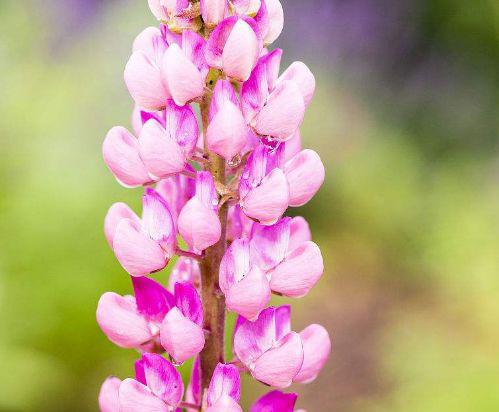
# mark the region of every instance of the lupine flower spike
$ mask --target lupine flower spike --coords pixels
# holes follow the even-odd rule
[[[309,202],[319,190],[325,178],[325,168],[317,152],[302,148],[300,128],[307,107],[311,104],[316,85],[314,76],[303,62],[294,62],[280,74],[282,50],[270,48],[283,29],[284,15],[280,0],[148,0],[148,5],[158,24],[144,29],[135,39],[123,74],[133,105],[130,130],[121,126],[112,127],[103,141],[103,158],[112,175],[122,186],[143,191],[141,216],[121,201],[112,205],[104,220],[104,234],[113,253],[130,280],[133,293],[124,296],[106,291],[98,301],[96,319],[105,336],[115,345],[139,352],[130,378],[109,377],[103,382],[97,401],[102,412],[241,412],[241,372],[272,388],[249,407],[249,412],[297,412],[297,394],[281,391],[293,384],[314,382],[330,356],[331,342],[327,329],[314,323],[297,333],[291,329],[291,306],[269,307],[272,294],[298,299],[308,294],[320,280],[325,267],[319,246],[313,242],[309,225],[303,217],[285,217],[287,207],[299,207]],[[227,310],[237,314],[230,357],[225,358],[225,319]],[[186,391],[177,367],[192,358],[192,371]],[[168,280],[164,278],[163,269],[169,272]]]

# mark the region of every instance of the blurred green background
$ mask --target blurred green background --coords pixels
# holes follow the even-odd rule
[[[327,270],[320,284],[306,298],[294,302],[294,328],[299,330],[310,322],[324,323],[333,335],[333,354],[322,375],[313,384],[294,388],[301,394],[299,405],[310,411],[355,411],[454,412],[499,410],[499,156],[498,146],[499,72],[499,3],[495,0],[377,0],[283,0],[287,25],[277,45],[285,49],[287,62],[303,58],[316,74],[319,87],[302,129],[304,144],[320,152],[328,171],[326,184],[310,204],[295,212],[307,217],[325,256]],[[131,291],[128,279],[105,242],[101,227],[106,210],[114,201],[126,201],[139,212],[140,190],[127,190],[118,186],[102,161],[100,145],[107,130],[118,123],[128,126],[132,105],[121,78],[134,36],[145,26],[155,24],[145,1],[54,0],[34,1],[0,1],[0,146],[0,411],[95,411],[98,388],[107,375],[130,376],[136,354],[111,345],[95,323],[95,306],[102,292],[111,290],[123,294]],[[266,389],[245,379],[244,406]]]

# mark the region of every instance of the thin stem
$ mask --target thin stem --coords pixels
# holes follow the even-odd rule
[[[226,202],[219,207],[219,217],[222,229],[219,241],[205,251],[205,255],[200,264],[202,280],[202,299],[204,314],[204,323],[203,328],[209,332],[206,337],[205,345],[200,355],[201,371],[201,384],[203,394],[207,389],[216,366],[219,362],[224,362],[225,307],[225,299],[219,288],[218,280],[220,263],[226,249],[226,234],[228,206]],[[216,183],[225,185],[226,181],[225,170],[225,159],[207,150],[205,138],[205,153],[210,162],[204,166],[213,176]],[[204,137],[208,126],[208,112],[212,93],[206,93],[200,105]]]
[[[180,256],[186,257],[200,261],[204,257],[201,255],[199,255],[195,253],[186,251],[179,248],[176,248],[176,254]]]

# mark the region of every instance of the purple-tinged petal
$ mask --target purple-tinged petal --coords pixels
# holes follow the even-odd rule
[[[185,396],[186,402],[191,403],[195,405],[201,405],[201,372],[200,359],[201,358],[197,357],[194,362],[192,368],[190,381],[188,386],[186,390],[186,394]]]
[[[327,361],[331,350],[331,341],[328,333],[326,329],[320,325],[312,324],[299,333],[301,339],[303,344],[304,352],[304,359],[302,367],[298,375],[294,378],[294,382],[305,383],[309,383],[315,379]]]
[[[305,296],[318,281],[322,274],[324,269],[322,256],[319,248],[314,242],[308,241],[302,244],[287,255],[284,261],[273,270],[269,272],[271,289],[286,296],[299,298]]]
[[[241,407],[234,399],[227,395],[222,395],[214,404],[206,409],[206,412],[243,412],[243,409]]]
[[[219,22],[223,20],[227,12],[227,0],[200,0],[201,15],[205,24],[210,27],[216,26]]]
[[[170,274],[169,279],[168,288],[173,291],[176,283],[179,282],[188,282],[192,284],[196,289],[200,288],[201,284],[201,273],[200,269],[199,264],[196,260],[186,257],[180,257],[177,261]]]
[[[178,106],[183,106],[190,101],[202,95],[204,91],[204,80],[198,68],[187,57],[177,44],[172,44],[165,53],[162,62],[161,68],[162,78],[168,89],[173,99]]]
[[[167,134],[166,130],[156,121],[151,118],[143,127],[139,137],[140,155],[149,172],[159,178],[164,178],[170,175],[181,172],[185,167],[186,158],[181,146]]]
[[[111,248],[113,244],[114,235],[117,227],[119,223],[122,219],[130,219],[140,225],[140,220],[136,214],[124,203],[119,202],[112,205],[106,215],[104,223],[104,230],[106,238]]]
[[[144,360],[141,356],[141,358],[135,361],[134,366],[135,376],[135,380],[147,386],[147,384],[144,367]]]
[[[239,322],[234,335],[234,352],[241,362],[250,369],[254,368],[255,363],[264,353],[272,348],[275,342],[275,307],[269,307],[261,312],[257,320],[253,322],[240,317]]]
[[[291,231],[289,244],[288,251],[292,251],[298,247],[303,243],[311,240],[311,233],[310,228],[306,220],[303,217],[297,216],[292,219],[291,224]]]
[[[174,287],[175,302],[176,306],[186,318],[202,327],[203,321],[203,312],[201,299],[195,287],[190,282],[177,282]]]
[[[166,314],[175,304],[173,295],[160,284],[153,280],[146,277],[132,277],[132,281],[137,308],[140,314],[151,320],[158,322],[161,322]]]
[[[155,188],[158,193],[162,196],[169,206],[175,221],[176,221],[181,209],[185,204],[195,193],[195,181],[187,176],[176,174],[177,175],[172,175],[158,182]],[[192,172],[193,170],[189,165],[185,169]]]
[[[174,102],[170,100],[167,105],[165,112],[166,120],[166,129],[167,133],[182,149],[186,157],[189,157],[192,153],[196,145],[198,139],[199,129],[196,117],[193,110],[190,106],[177,106]]]
[[[270,174],[263,179],[261,185],[250,191],[242,200],[240,204],[243,211],[247,216],[258,221],[264,225],[270,225],[275,223],[283,214],[287,208],[289,200],[289,190],[287,182],[283,172],[279,169],[274,169]]]
[[[210,122],[211,122],[213,118],[218,112],[222,108],[228,103],[231,103],[237,107],[239,107],[239,102],[237,96],[233,87],[230,81],[226,80],[218,80],[214,88],[209,110]]]
[[[253,221],[247,217],[241,210],[240,206],[238,204],[229,207],[228,220],[227,238],[229,241],[233,241],[239,238],[247,238],[251,232],[253,224]]]
[[[144,353],[142,356],[144,372],[147,385],[154,394],[168,405],[174,407],[176,407],[180,402],[183,396],[183,383],[180,374],[172,364],[161,356],[156,354]]]
[[[160,399],[154,395],[148,387],[133,379],[125,379],[120,386],[119,391],[119,412],[135,412],[139,411],[160,412],[170,412],[171,408]]]
[[[297,84],[292,81],[280,81],[270,95],[266,104],[259,113],[256,118],[255,130],[262,135],[269,135],[279,139],[285,141],[292,137],[303,121],[305,109],[305,104],[300,90]]]
[[[250,412],[293,412],[297,398],[297,395],[294,393],[284,393],[280,391],[275,390],[267,393],[261,397],[254,403],[250,409]]]
[[[104,333],[110,341],[119,346],[125,348],[137,348],[144,343],[148,341],[153,337],[147,321],[144,317],[139,314],[135,301],[132,297],[123,297],[111,292],[107,292],[101,296],[98,305],[96,314],[97,322]]]
[[[299,129],[297,129],[297,130],[290,139],[285,142],[284,157],[285,161],[287,161],[297,154],[302,150],[301,137]]]
[[[296,332],[291,332],[283,338],[271,349],[267,351],[259,357],[255,364],[252,376],[256,379],[266,384],[282,388],[290,386],[294,377],[298,374],[303,363],[304,353],[301,338]]]
[[[148,4],[151,11],[157,20],[163,21],[167,21],[169,18],[167,8],[162,4],[164,3],[160,0],[148,0]]]
[[[164,199],[152,188],[146,188],[143,198],[143,205],[142,222],[143,228],[150,238],[159,243],[168,257],[172,257],[175,252],[177,242],[176,238],[177,234],[176,226],[168,205]]]
[[[284,260],[287,251],[290,238],[291,224],[291,218],[285,217],[275,224],[271,226],[265,226],[254,223],[251,235],[251,251],[252,261],[264,271],[268,271],[272,269]]]
[[[197,355],[203,349],[205,341],[204,333],[201,327],[184,316],[177,307],[175,307],[170,310],[161,324],[160,333],[161,344],[175,361],[181,363],[192,357]]]
[[[217,210],[218,204],[218,197],[215,186],[213,177],[210,173],[205,171],[206,172],[198,172],[196,180],[196,197],[208,208],[215,210]]]
[[[306,106],[308,106],[312,99],[315,91],[316,82],[314,76],[308,67],[302,62],[296,61],[291,64],[282,74],[279,78],[279,81],[294,81],[298,86],[303,97]]]
[[[221,21],[212,32],[206,44],[205,57],[208,64],[212,67],[222,69],[223,62],[222,57],[223,50],[229,36],[234,26],[237,22],[239,20],[237,16],[232,16]]]
[[[142,110],[140,112],[140,116],[141,124],[145,124],[148,120],[153,119],[157,121],[159,123],[164,127],[165,127],[165,116],[164,111],[160,111],[150,112]],[[142,130],[142,125],[139,129]],[[140,135],[140,132],[137,134]]]
[[[266,3],[269,22],[269,27],[266,35],[264,39],[264,44],[270,44],[274,42],[279,36],[283,30],[284,22],[284,12],[281,4],[279,0],[265,0],[265,4]]]
[[[236,366],[229,364],[218,363],[213,373],[207,394],[207,400],[208,406],[214,406],[221,397],[225,395],[230,397],[237,402],[240,400],[240,376],[239,371]]]
[[[255,31],[259,39],[263,40],[267,36],[270,26],[269,16],[268,11],[265,0],[261,0],[260,5],[258,12],[254,15],[253,20],[255,21],[256,29]]]
[[[291,309],[290,305],[283,305],[275,308],[275,317],[276,339],[279,340],[281,339],[291,331]]]
[[[266,146],[259,144],[251,154],[248,159],[240,179],[239,188],[239,194],[242,199],[253,189],[259,186],[266,175],[268,152]]]
[[[257,36],[250,25],[244,19],[239,19],[233,27],[224,46],[222,53],[222,69],[228,76],[240,81],[244,81],[248,79],[257,61],[259,54],[259,44]]]
[[[168,47],[168,45],[163,36],[160,30],[156,27],[147,27],[136,37],[133,43],[133,52],[142,51],[158,68],[162,58]]]
[[[119,412],[119,388],[122,382],[119,378],[115,377],[108,377],[104,382],[101,387],[99,394],[98,400],[99,404],[99,408],[101,412]]]
[[[314,150],[307,149],[302,151],[286,162],[284,169],[285,174],[289,184],[290,194],[290,206],[297,207],[304,205],[315,195],[323,183],[325,176],[325,171],[324,166],[318,154]]]
[[[210,68],[209,67],[206,62],[204,55],[206,44],[206,40],[198,34],[194,32],[189,30],[185,30],[182,34],[182,48],[187,58],[194,63],[204,78]]]
[[[114,236],[113,245],[113,249],[118,260],[125,270],[132,276],[143,276],[154,272],[163,269],[167,263],[164,252],[160,245],[145,234],[137,223],[128,219],[123,219],[118,225]]]
[[[237,239],[228,247],[221,261],[219,273],[219,282],[221,290],[226,294],[234,284],[242,280],[245,275],[250,271],[250,249],[248,240],[244,239]]]
[[[139,154],[139,147],[137,139],[126,129],[122,127],[113,127],[108,133],[103,143],[103,158],[108,167],[120,184],[129,187],[134,187],[149,183],[151,179]]]

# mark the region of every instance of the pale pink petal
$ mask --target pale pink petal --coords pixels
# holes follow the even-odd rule
[[[283,305],[275,308],[275,320],[276,340],[280,340],[291,331],[291,309],[290,305]]]
[[[258,399],[251,407],[249,412],[293,412],[294,408],[297,398],[297,394],[293,393],[284,393],[278,390],[269,392]]]
[[[204,90],[204,80],[198,69],[193,62],[189,60],[177,44],[171,44],[164,55],[162,63],[162,77],[173,99],[177,105],[182,106],[194,99],[201,96]]]
[[[253,19],[256,24],[255,34],[256,33],[258,38],[263,41],[264,38],[267,36],[270,26],[269,15],[265,0],[260,0],[260,6],[257,10],[257,14],[251,14],[252,16],[254,15]]]
[[[186,318],[200,326],[203,324],[203,311],[201,299],[195,287],[190,282],[179,282],[174,285],[175,302],[176,306]]]
[[[236,15],[225,19],[217,25],[210,35],[206,44],[205,57],[208,64],[212,67],[222,69],[222,55],[224,47],[231,32],[238,19]]]
[[[196,179],[196,198],[208,208],[212,209],[216,211],[218,207],[218,197],[215,185],[213,176],[209,172],[205,171],[197,172]]]
[[[144,52],[147,57],[158,66],[161,60],[163,55],[166,52],[168,45],[163,36],[159,28],[155,27],[147,27],[136,37],[133,43],[133,52],[140,51]]]
[[[224,18],[227,11],[227,0],[200,0],[201,14],[204,22],[209,26],[216,26]]]
[[[274,169],[270,174],[263,179],[261,185],[250,191],[242,200],[240,204],[243,211],[247,216],[258,221],[262,224],[267,225],[274,224],[283,214],[287,208],[289,200],[289,190],[287,182],[283,172],[279,169]]]
[[[284,81],[288,80],[293,81],[297,84],[303,97],[306,106],[308,106],[312,99],[315,91],[316,82],[314,76],[308,67],[302,62],[296,61],[291,64],[282,74],[279,78],[279,81]]]
[[[193,110],[190,106],[177,106],[171,99],[166,106],[165,115],[166,131],[170,138],[175,141],[182,149],[186,158],[192,154],[198,140],[199,128],[197,120]]]
[[[132,277],[132,281],[137,308],[138,312],[148,319],[158,322],[161,322],[168,311],[175,305],[175,301],[173,295],[160,284],[153,280],[144,276],[142,277]]]
[[[320,325],[312,324],[306,328],[299,334],[303,344],[304,352],[304,359],[302,367],[298,375],[294,378],[294,382],[305,383],[309,383],[315,379],[327,361],[331,350],[331,341],[328,333],[326,329]]]
[[[98,400],[99,404],[99,408],[101,412],[119,412],[119,388],[122,382],[119,378],[113,377],[108,377],[104,382],[101,387],[99,394]]]
[[[290,252],[282,263],[269,272],[271,289],[274,291],[290,297],[302,297],[307,294],[312,287],[318,282],[324,270],[323,259],[319,247],[311,241],[308,241],[303,243],[297,248]]]
[[[150,9],[152,13],[158,20],[166,21],[170,18],[168,16],[166,7],[162,5],[162,0],[148,0],[148,4]]]
[[[167,101],[170,97],[170,94],[162,79],[159,66],[153,61],[142,51],[138,50],[132,54],[125,68],[124,75],[124,79],[131,96],[139,106],[151,110],[158,110],[164,107]]]
[[[159,244],[142,232],[141,227],[137,225],[134,221],[128,219],[124,219],[119,223],[114,236],[113,245],[113,249],[118,260],[126,271],[133,276],[143,276],[154,272],[163,269],[167,262],[164,252]]]
[[[221,261],[219,272],[219,282],[221,290],[226,294],[234,284],[242,280],[245,275],[250,271],[250,252],[248,239],[236,239],[227,249]]]
[[[259,266],[262,270],[267,271],[272,269],[284,260],[287,251],[290,238],[291,224],[291,218],[285,217],[275,224],[271,226],[265,226],[254,223],[251,234],[251,252],[252,262]]]
[[[184,316],[176,306],[170,310],[161,324],[160,333],[161,344],[175,361],[181,363],[192,357],[197,355],[203,349],[205,341],[204,333],[201,327]]]
[[[240,206],[238,204],[229,207],[228,219],[227,238],[229,241],[233,241],[239,238],[247,238],[251,232],[253,221],[246,216],[241,210]]]
[[[157,183],[155,189],[165,200],[169,206],[173,216],[176,221],[181,209],[185,204],[195,193],[195,181],[187,176],[176,174],[163,179]],[[195,171],[188,165],[187,165],[186,170],[193,172]]]
[[[106,215],[104,223],[104,230],[106,238],[111,248],[113,244],[114,234],[119,223],[123,219],[129,219],[136,222],[138,224],[140,224],[140,220],[136,214],[124,203],[119,202],[112,205]]]
[[[234,26],[224,46],[222,54],[222,67],[224,72],[229,76],[240,81],[244,81],[248,79],[254,66],[255,66],[259,53],[259,46],[257,36],[249,24],[242,19],[239,19]]]
[[[199,288],[201,285],[201,274],[199,264],[196,260],[186,257],[180,257],[175,264],[170,274],[168,285],[169,290],[174,290],[175,283],[180,282],[190,282],[194,287]]]
[[[267,351],[257,360],[252,374],[255,379],[272,386],[283,388],[290,386],[294,377],[298,374],[303,363],[304,353],[300,336],[296,332],[291,332],[278,342],[278,346]]]
[[[243,410],[239,404],[234,399],[227,395],[222,395],[214,404],[206,409],[206,412],[243,412]]]
[[[299,129],[297,129],[297,130],[289,140],[288,140],[284,143],[285,147],[285,152],[284,156],[286,162],[287,161],[297,154],[302,150],[302,146],[301,137]]]
[[[292,81],[283,81],[278,83],[276,87],[269,97],[267,103],[257,115],[255,129],[260,135],[269,135],[284,141],[292,137],[303,121],[305,109],[304,101],[300,90],[297,84]]]
[[[210,123],[213,118],[224,105],[228,103],[231,103],[237,107],[239,107],[239,101],[234,89],[234,88],[229,80],[218,80],[213,91],[212,98],[210,104],[209,117],[210,115]]]
[[[156,121],[152,119],[145,123],[139,137],[140,155],[149,172],[159,178],[163,178],[175,173],[181,172],[185,166],[185,156],[179,144],[167,134],[165,129]]]
[[[148,387],[133,379],[125,379],[120,386],[119,391],[119,403],[120,405],[119,412],[136,412],[140,411],[155,412],[170,412],[171,408],[160,399],[153,394]]]
[[[219,399],[223,396],[228,396],[238,403],[240,396],[240,377],[238,368],[234,365],[218,363],[213,373],[207,394],[207,400],[208,406],[212,406],[216,404]]]
[[[264,39],[264,44],[270,44],[274,42],[279,36],[283,30],[284,22],[284,14],[282,6],[279,0],[265,0],[270,24],[268,31]]]
[[[257,13],[261,5],[261,0],[232,0],[232,3],[235,9],[235,12],[240,15],[242,14],[253,15]]]
[[[182,33],[182,40],[181,44],[183,52],[189,60],[193,62],[200,72],[204,80],[209,70],[209,66],[206,62],[205,56],[206,40],[196,32],[189,30],[184,30]]]
[[[318,154],[314,150],[306,149],[296,155],[285,164],[284,171],[289,184],[290,198],[290,206],[295,207],[301,206],[307,203],[317,192],[324,182],[325,172],[324,166]]]
[[[134,299],[121,296],[111,292],[107,292],[101,296],[98,305],[96,314],[97,322],[102,330],[111,342],[123,348],[137,348],[144,343],[148,341],[153,337],[146,319],[139,313]]]
[[[288,251],[292,251],[298,247],[303,243],[311,240],[311,233],[309,225],[305,219],[300,216],[295,216],[291,221],[291,228],[290,239],[288,247]]]
[[[183,391],[184,389],[182,379],[180,374],[172,364],[161,356],[156,354],[144,353],[142,357],[144,374],[147,385],[151,392],[170,406],[175,407],[179,404],[183,396]]]
[[[129,187],[134,187],[143,185],[151,181],[144,164],[139,155],[139,147],[137,139],[126,129],[118,126],[111,129],[108,133],[103,143],[103,158],[108,167],[118,181],[123,185]]]

